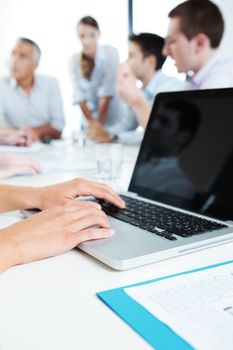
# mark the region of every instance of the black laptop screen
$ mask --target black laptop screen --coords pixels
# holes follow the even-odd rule
[[[129,190],[147,198],[159,201],[163,203],[198,212],[221,219],[233,220],[233,88],[228,89],[206,90],[163,93],[157,95],[152,110],[150,118],[141,147],[130,185]]]

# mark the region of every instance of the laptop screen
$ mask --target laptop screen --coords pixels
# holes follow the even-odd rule
[[[171,92],[158,94],[155,100],[130,184],[129,191],[134,192],[141,196],[170,205],[197,212],[224,220],[233,220],[233,88],[225,89]]]

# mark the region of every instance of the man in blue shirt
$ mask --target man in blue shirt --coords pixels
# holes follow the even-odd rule
[[[121,99],[125,102],[126,106],[124,116],[122,122],[123,125],[122,130],[135,130],[139,124],[144,128],[146,127],[154,99],[157,93],[161,92],[179,90],[183,89],[183,84],[175,78],[166,76],[161,70],[161,69],[166,58],[162,55],[162,51],[164,44],[164,39],[156,34],[148,33],[142,33],[138,35],[132,34],[129,38],[129,54],[126,63],[122,64],[119,69],[117,81],[117,92]],[[100,141],[111,141],[112,136],[103,132],[105,131],[99,129],[97,130],[89,130],[89,135],[94,138]],[[140,89],[137,85],[137,80],[139,80],[142,85]],[[117,133],[119,136],[121,139],[121,135]]]

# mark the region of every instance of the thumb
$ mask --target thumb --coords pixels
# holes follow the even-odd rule
[[[111,229],[110,229],[92,227],[78,232],[74,235],[75,246],[85,241],[99,239],[108,238],[112,237],[115,233],[115,231]]]

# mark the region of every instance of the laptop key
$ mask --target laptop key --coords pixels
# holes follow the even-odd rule
[[[173,241],[178,239],[170,233],[166,231],[161,231],[155,230],[154,233],[159,236],[165,238],[169,240],[172,240]]]

